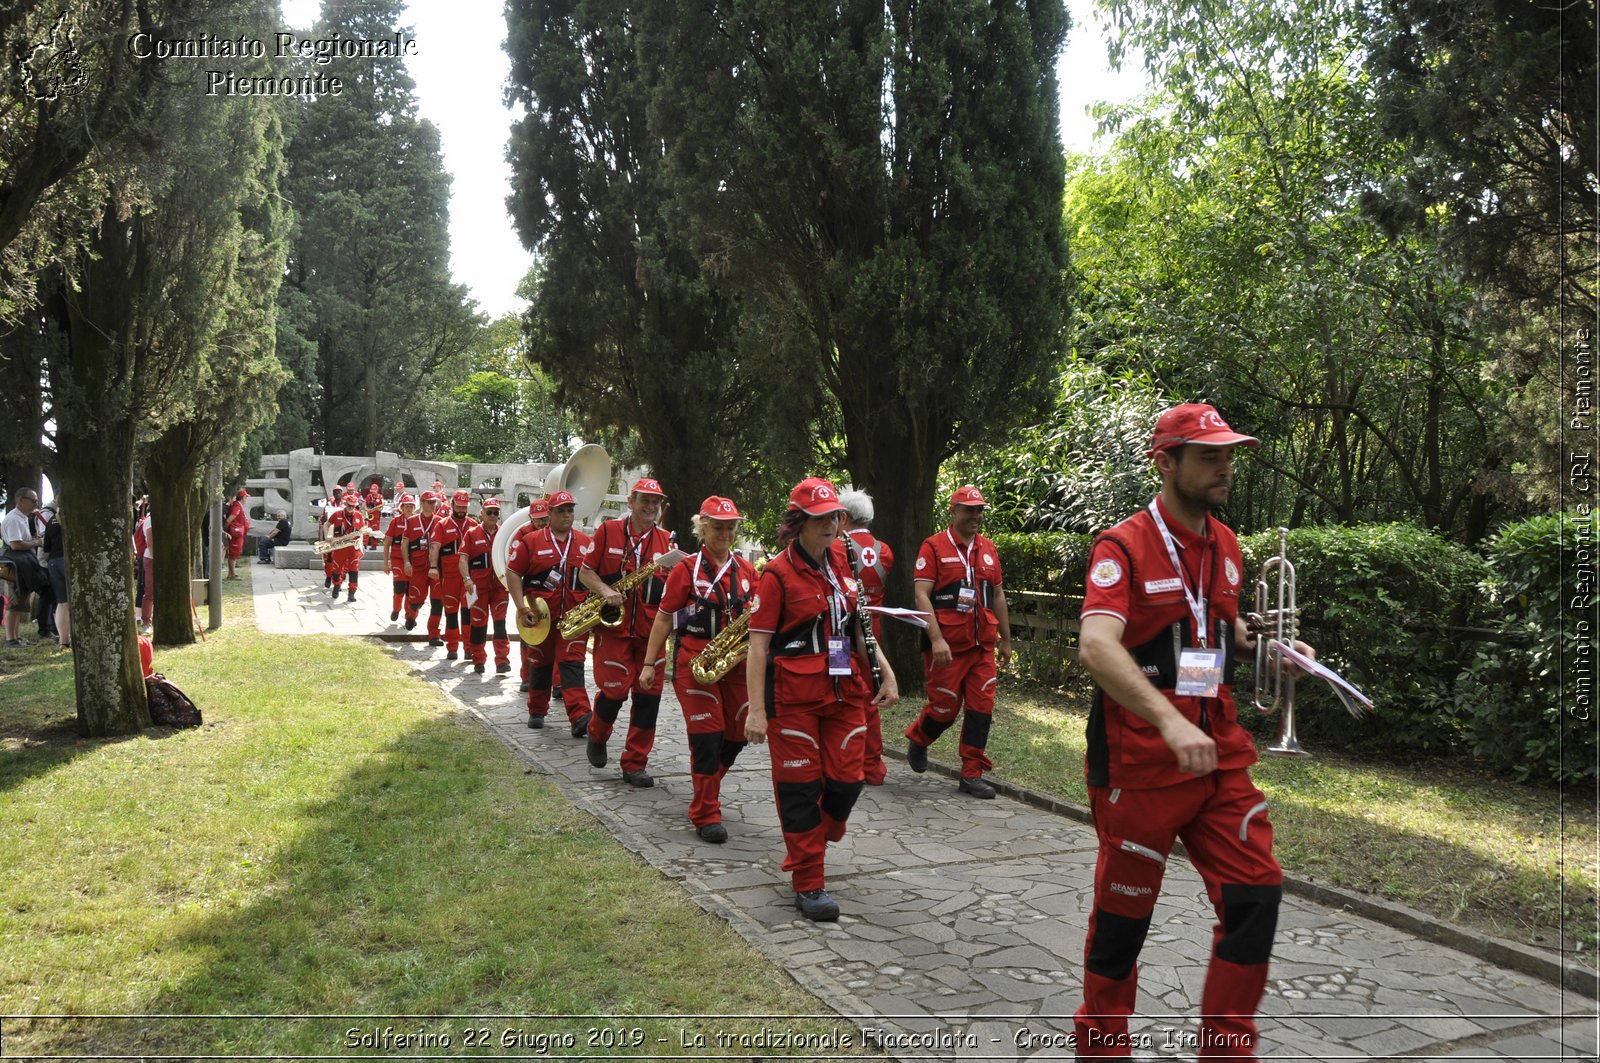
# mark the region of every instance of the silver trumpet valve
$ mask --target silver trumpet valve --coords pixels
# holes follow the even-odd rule
[[[1253,698],[1254,707],[1263,714],[1280,713],[1279,737],[1265,751],[1271,754],[1285,756],[1309,756],[1298,741],[1295,729],[1295,676],[1289,671],[1277,644],[1293,646],[1296,640],[1298,622],[1294,568],[1287,555],[1287,528],[1279,528],[1279,553],[1263,561],[1256,587],[1255,610],[1247,615],[1246,626],[1256,637],[1255,684]]]

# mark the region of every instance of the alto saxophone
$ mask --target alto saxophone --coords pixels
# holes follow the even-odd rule
[[[561,638],[569,640],[576,639],[586,634],[597,626],[616,627],[621,625],[625,614],[624,607],[609,604],[604,597],[592,593],[589,598],[565,615],[558,626],[558,632]],[[652,561],[621,579],[613,588],[619,593],[626,595],[656,573],[661,567],[660,561]]]
[[[696,681],[703,685],[710,685],[721,680],[746,658],[748,650],[748,633],[750,613],[743,612],[709,641],[705,647],[691,662],[691,671]]]

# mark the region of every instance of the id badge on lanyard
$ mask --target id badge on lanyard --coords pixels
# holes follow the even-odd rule
[[[956,607],[958,612],[965,614],[974,612],[977,604],[977,595],[974,568],[971,562],[971,555],[976,546],[976,541],[970,542],[964,555],[952,534],[947,528],[947,537],[958,558],[963,565],[964,579],[958,590]]]
[[[847,638],[841,634],[832,634],[827,637],[828,674],[833,678],[852,675],[851,651]],[[838,631],[844,627],[845,619],[844,613],[849,601],[835,579],[825,555],[822,561],[822,567],[833,592],[829,598],[828,607],[832,630]]]

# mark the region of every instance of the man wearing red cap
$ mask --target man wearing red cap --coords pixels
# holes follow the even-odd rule
[[[432,491],[421,492],[421,511],[407,517],[402,527],[402,549],[409,566],[408,588],[405,609],[405,630],[415,629],[422,603],[431,598],[429,569],[430,561],[430,532],[436,511],[437,497]],[[430,629],[435,620],[430,616]]]
[[[383,539],[383,523],[382,519],[383,497],[379,483],[375,481],[369,486],[363,502],[365,514],[368,542],[379,545]]]
[[[607,764],[606,745],[625,698],[631,695],[630,723],[620,765],[624,780],[634,787],[654,786],[654,780],[645,769],[654,738],[663,682],[659,671],[648,686],[640,681],[649,637],[664,589],[666,572],[660,571],[624,596],[611,585],[672,550],[669,533],[657,526],[665,496],[657,480],[646,477],[635,482],[628,497],[629,515],[602,522],[584,556],[579,576],[584,586],[624,611],[620,627],[597,626],[593,655],[595,678],[599,689],[588,725],[587,757],[595,768]]]
[[[486,671],[489,621],[495,622],[493,639],[497,673],[510,672],[509,643],[506,624],[508,600],[506,588],[497,577],[491,563],[492,544],[500,526],[500,501],[496,497],[482,501],[478,520],[468,520],[462,550],[470,580],[469,607],[469,654],[476,675]]]
[[[340,593],[345,576],[349,577],[348,601],[353,602],[357,593],[360,562],[363,551],[362,541],[358,540],[352,545],[329,551],[324,569],[331,581],[332,598],[336,600]],[[329,518],[324,529],[324,537],[330,540],[361,531],[365,528],[365,519],[359,507],[360,497],[354,490],[343,492],[343,508]]]
[[[1255,1058],[1255,1013],[1264,990],[1281,893],[1282,873],[1274,857],[1266,799],[1248,775],[1256,756],[1251,736],[1239,723],[1230,683],[1236,660],[1254,653],[1252,637],[1238,614],[1242,561],[1235,534],[1212,514],[1229,498],[1234,450],[1259,440],[1234,432],[1211,405],[1183,404],[1160,416],[1149,453],[1161,477],[1161,493],[1143,510],[1100,535],[1091,548],[1078,655],[1097,685],[1089,719],[1086,777],[1099,844],[1094,900],[1085,947],[1084,1003],[1075,1016],[1079,1055],[1127,1057],[1132,1052],[1127,1027],[1137,997],[1137,964],[1174,840],[1180,837],[1216,911],[1212,957],[1202,993],[1198,1059]]]
[[[994,767],[985,754],[998,681],[997,656],[1000,668],[1009,664],[1012,654],[1011,632],[998,552],[993,542],[978,532],[986,502],[978,488],[969,485],[957,489],[951,497],[949,527],[923,541],[915,565],[913,591],[917,608],[934,618],[923,637],[923,659],[928,702],[906,731],[908,765],[918,773],[927,771],[927,748],[963,714],[959,749],[962,765],[959,789],[981,799],[993,799],[997,791],[981,776]]]
[[[388,524],[380,548],[382,555],[385,574],[392,576],[392,600],[391,621],[397,621],[405,607],[410,587],[408,565],[405,549],[406,527],[416,514],[416,501],[413,495],[403,493],[397,496],[395,511]]]
[[[507,567],[513,604],[523,625],[533,624],[533,599],[544,600],[551,619],[545,639],[537,645],[524,645],[523,650],[530,678],[527,701],[529,728],[542,728],[548,713],[554,675],[559,670],[561,693],[572,737],[585,737],[591,711],[582,669],[588,642],[587,634],[569,640],[561,637],[557,627],[566,614],[589,597],[579,579],[580,561],[592,540],[574,527],[575,497],[564,489],[539,502],[548,515],[547,528],[525,530],[509,545]]]
[[[249,526],[249,521],[244,504],[249,497],[249,492],[241,487],[229,505],[225,523],[229,539],[227,553],[227,580],[238,579],[236,567],[237,562],[242,553]]]
[[[847,820],[862,788],[866,703],[875,699],[881,709],[898,699],[896,679],[885,657],[877,655],[884,685],[874,695],[871,668],[856,622],[860,584],[831,546],[842,525],[843,508],[830,481],[814,477],[801,481],[790,494],[789,511],[778,533],[781,552],[763,567],[752,602],[746,680],[750,703],[744,732],[749,743],[769,742],[775,795],[786,851],[783,869],[791,873],[796,908],[809,920],[837,920],[840,906],[825,891],[825,844],[843,839]]]
[[[468,581],[466,561],[461,549],[467,527],[471,493],[464,488],[453,492],[450,508],[437,516],[430,530],[429,579],[437,582],[440,594],[439,609],[444,619],[443,643],[447,650],[446,661],[456,660],[461,646],[460,614]],[[431,636],[429,645],[435,644]]]
[[[757,576],[752,565],[732,551],[742,515],[730,499],[714,496],[705,499],[692,523],[703,549],[672,567],[647,647],[639,681],[646,687],[654,683],[656,665],[670,632],[676,629],[678,640],[673,684],[685,719],[691,755],[692,798],[687,812],[701,839],[718,845],[729,838],[721,814],[720,783],[744,746],[744,722],[749,706],[743,661],[718,680],[702,684],[693,674],[693,663],[710,641],[745,612]]]
[[[514,539],[508,546],[507,554],[508,560],[513,550],[517,549],[518,542],[528,540],[537,533],[548,527],[550,511],[549,500],[544,497],[531,499],[528,505],[528,519],[519,529]],[[526,693],[530,690],[532,672],[536,655],[532,647],[521,641],[519,658],[520,664],[521,692]],[[515,615],[520,615],[523,607],[513,594],[510,610]],[[572,571],[576,576],[576,566]]]

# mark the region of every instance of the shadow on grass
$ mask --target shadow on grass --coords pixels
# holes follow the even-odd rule
[[[468,1047],[486,1030],[492,1051],[533,1047],[539,1036],[582,1032],[598,1023],[579,1019],[477,1020],[413,1016],[758,1013],[783,999],[778,972],[752,970],[752,952],[725,926],[688,902],[679,888],[618,847],[606,832],[474,727],[445,716],[418,724],[346,772],[331,795],[287,812],[262,811],[261,833],[286,844],[253,872],[227,868],[238,881],[215,897],[178,897],[153,953],[137,960],[142,972],[174,972],[141,1002],[139,1019],[8,1020],[11,1043],[37,1053],[337,1055],[387,1048]],[[588,1045],[581,1041],[567,1052],[618,1052],[617,1043]],[[420,1039],[382,1041],[384,1029]],[[248,899],[229,909],[229,892]]]
[[[9,791],[36,777],[43,776],[78,756],[120,739],[80,738],[75,703],[72,655],[44,645],[15,650],[0,650],[0,734],[0,748],[6,755],[0,758],[0,792]]]

